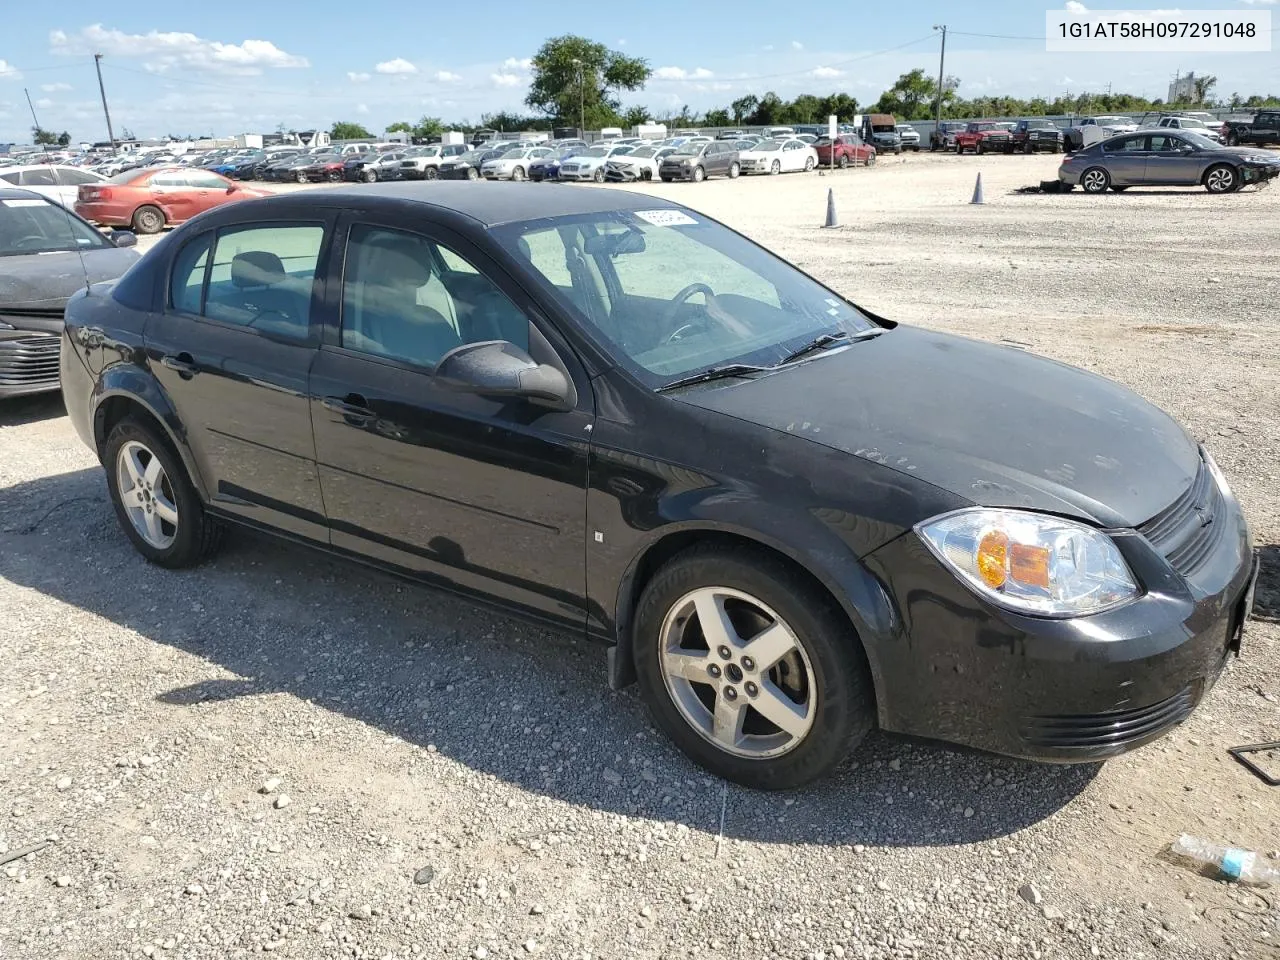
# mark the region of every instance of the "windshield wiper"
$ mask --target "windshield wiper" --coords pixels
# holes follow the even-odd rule
[[[656,392],[664,392],[681,387],[725,378],[738,377],[743,377],[749,374],[768,372],[775,368],[755,365],[735,363],[710,368],[670,382],[658,388]]]
[[[822,334],[788,355],[780,361],[779,366],[796,361],[813,352],[820,350],[837,343],[849,343],[872,338],[881,334],[883,330],[879,328],[852,335],[843,331]]]

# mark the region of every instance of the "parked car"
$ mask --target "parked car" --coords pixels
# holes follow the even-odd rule
[[[17,186],[41,195],[69,208],[75,205],[81,185],[104,182],[108,179],[101,174],[92,171],[64,165],[37,164],[8,166],[0,170],[0,187]]]
[[[762,173],[775,175],[785,172],[811,171],[817,164],[818,156],[815,149],[797,138],[764,141],[754,146],[749,150],[737,154],[741,172],[749,174],[754,173]]]
[[[1016,122],[1007,147],[1010,152],[1030,153],[1044,151],[1055,153],[1061,152],[1063,147],[1063,131],[1052,121],[1044,119],[1029,119]]]
[[[888,153],[901,154],[903,147],[902,138],[898,131],[895,119],[891,114],[868,114],[863,116],[861,135],[864,141],[875,147],[878,153]]]
[[[358,155],[347,159],[343,165],[343,179],[352,181],[375,182],[382,180],[393,180],[400,179],[400,162],[405,158],[405,152],[401,150],[390,150],[374,155]]]
[[[598,144],[578,153],[562,162],[559,170],[558,179],[562,181],[572,181],[593,180],[601,184],[605,179],[605,164],[609,158],[630,154],[634,148],[628,145]]]
[[[257,165],[266,161],[268,155],[262,151],[254,152],[233,157],[209,168],[213,172],[231,179],[249,179]]]
[[[607,160],[605,166],[605,179],[616,182],[649,181],[658,177],[660,164],[663,159],[676,151],[676,147],[641,146],[626,154],[615,155]]]
[[[468,152],[465,145],[450,145],[435,144],[426,146],[415,147],[406,151],[400,163],[400,176],[405,179],[435,179],[438,175],[441,164],[448,160],[459,157]]]
[[[1010,131],[1002,125],[993,121],[978,121],[968,123],[963,131],[955,135],[955,152],[959,154],[969,151],[979,154],[990,152],[1007,152],[1012,139]]]
[[[689,141],[661,160],[658,176],[665,182],[676,180],[687,180],[701,182],[710,176],[723,174],[731,179],[738,177],[743,167],[733,143],[722,141],[709,141],[705,142]]]
[[[1109,137],[1125,133],[1131,133],[1137,131],[1137,124],[1127,117],[1121,116],[1100,116],[1081,118],[1078,123],[1063,130],[1065,149],[1069,151],[1080,149],[1086,145],[1086,141],[1096,142]]]
[[[1220,143],[1223,141],[1220,125],[1212,127],[1207,126],[1204,121],[1196,117],[1171,115],[1160,117],[1154,127],[1161,129],[1178,129],[1187,131]]]
[[[900,123],[895,126],[900,138],[903,150],[910,150],[915,152],[919,152],[921,145],[921,137],[919,132],[913,125],[906,123]]]
[[[832,142],[829,137],[822,137],[813,145],[819,164],[823,166],[835,165],[841,168],[859,164],[870,166],[876,162],[876,149],[867,144],[856,134],[841,134]]]
[[[714,139],[727,140],[737,140],[745,138],[748,135],[744,132],[746,131],[738,130],[721,131]]]
[[[208,171],[190,168],[173,167],[128,171],[106,182],[80,186],[75,211],[85,219],[107,226],[130,227],[140,234],[153,234],[168,226],[180,224],[209,209],[228,203],[268,196],[268,192],[241,185]]]
[[[543,157],[531,162],[528,171],[529,180],[537,182],[541,181],[558,180],[561,162],[568,158],[574,156],[589,148],[585,146],[569,146],[559,148],[549,156]]]
[[[292,156],[287,156],[283,159],[268,161],[261,168],[261,179],[280,182],[296,181],[295,168],[310,165],[317,157],[329,155],[326,148],[310,148]]]
[[[796,135],[794,128],[790,126],[774,126],[770,127],[765,127],[762,131],[762,136],[768,139],[783,138],[792,138]]]
[[[443,182],[428,196],[386,184],[282,196],[214,211],[155,248],[112,288],[77,292],[68,305],[60,371],[70,424],[103,465],[110,508],[135,551],[159,568],[190,568],[216,553],[226,526],[241,524],[466,593],[613,645],[609,675],[615,688],[636,680],[656,726],[708,771],[754,788],[790,789],[828,774],[873,727],[1027,759],[1094,763],[1160,737],[1187,718],[1213,687],[1248,618],[1258,569],[1244,515],[1213,457],[1168,415],[1119,384],[1026,351],[873,318],[832,289],[694,209],[626,191],[517,191]],[[493,679],[495,698],[517,679]]]
[[[500,156],[482,163],[480,170],[481,174],[485,179],[522,181],[527,179],[529,167],[534,161],[554,156],[556,151],[548,147],[519,147],[503,152]]]
[[[293,178],[297,183],[319,182],[323,181],[332,182],[340,182],[343,178],[343,168],[345,156],[337,154],[327,154],[309,158],[309,162],[297,164],[289,168]]]
[[[1078,184],[1087,192],[1122,191],[1132,186],[1187,186],[1202,185],[1211,193],[1229,193],[1247,184],[1267,181],[1280,175],[1280,153],[1245,147],[1226,147],[1190,132],[1169,130],[1160,132],[1144,131],[1110,138],[1067,156],[1060,167],[1059,181],[1073,186]]]
[[[90,283],[117,279],[138,259],[133,233],[118,233],[108,237],[61,204],[45,196],[6,185],[0,187],[0,399],[59,389],[59,343],[63,329],[63,311],[67,298]]]
[[[1224,141],[1228,146],[1280,144],[1280,109],[1273,108],[1258,111],[1251,121],[1243,121],[1229,120],[1224,122],[1220,131]]]
[[[509,148],[504,145],[498,148],[482,147],[442,161],[437,169],[438,177],[442,179],[459,180],[480,180],[480,168],[484,162],[499,157]]]

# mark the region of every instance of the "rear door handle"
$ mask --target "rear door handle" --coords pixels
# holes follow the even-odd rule
[[[349,422],[358,423],[363,423],[376,418],[375,412],[368,408],[365,398],[357,394],[349,394],[344,397],[327,397],[323,399],[322,403],[325,408],[341,415]]]
[[[167,368],[175,371],[185,379],[189,379],[200,371],[191,354],[183,352],[176,355],[166,355],[162,357],[161,362]]]

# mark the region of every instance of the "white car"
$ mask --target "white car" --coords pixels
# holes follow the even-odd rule
[[[675,152],[677,148],[673,146],[663,147],[645,145],[634,148],[630,154],[616,155],[605,162],[605,176],[607,180],[627,182],[638,180],[652,180],[658,177],[658,170],[661,160],[668,155]]]
[[[918,152],[920,149],[921,137],[919,131],[911,124],[902,123],[896,125],[896,129],[901,139],[903,150],[910,150]]]
[[[813,147],[793,137],[787,139],[767,140],[760,143],[751,149],[738,153],[743,174],[758,173],[778,174],[783,172],[812,171],[817,165],[818,159],[816,151]]]
[[[1079,122],[1080,127],[1096,126],[1100,128],[1105,137],[1134,132],[1138,129],[1138,125],[1129,118],[1121,116],[1101,116],[1097,117],[1084,118]]]
[[[560,167],[559,180],[566,181],[594,180],[596,182],[605,182],[605,164],[609,158],[631,153],[634,148],[628,145],[611,145],[596,145],[564,161]]]
[[[0,183],[20,187],[42,195],[70,209],[74,208],[81,185],[103,183],[108,179],[99,173],[71,166],[42,164],[38,165],[8,166],[0,170]]]
[[[405,152],[405,157],[401,160],[399,171],[401,177],[407,179],[435,179],[442,160],[458,156],[467,151],[466,145],[447,145],[436,144],[427,146],[414,147]]]
[[[553,155],[556,151],[547,147],[522,147],[509,150],[497,158],[485,162],[481,165],[480,172],[485,179],[522,181],[527,179],[529,167],[533,161]]]
[[[1156,125],[1159,128],[1168,128],[1184,130],[1199,135],[1216,142],[1222,142],[1221,125],[1213,127],[1208,126],[1204,121],[1197,117],[1187,116],[1166,116],[1161,118]]]

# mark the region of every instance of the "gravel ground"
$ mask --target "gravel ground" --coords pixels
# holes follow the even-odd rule
[[[1101,766],[1038,766],[873,735],[832,780],[793,795],[760,795],[707,778],[653,731],[634,691],[608,691],[602,650],[299,548],[238,532],[214,564],[182,575],[148,567],[116,529],[99,467],[75,437],[56,397],[5,403],[0,414],[0,859],[47,839],[46,847],[0,867],[0,957],[229,958],[263,950],[289,957],[868,957],[1280,957],[1276,894],[1219,883],[1167,861],[1161,850],[1183,830],[1280,856],[1280,797],[1225,756],[1226,746],[1280,737],[1280,413],[1273,390],[1280,370],[1280,192],[1147,191],[1097,197],[1014,194],[1054,173],[1055,158],[919,156],[838,174],[651,186],[731,223],[883,315],[1027,348],[1117,378],[1172,412],[1211,446],[1244,502],[1266,564],[1243,654],[1192,718],[1165,740]],[[831,187],[843,227],[819,230]],[[976,170],[984,172],[986,205],[968,205]]]

